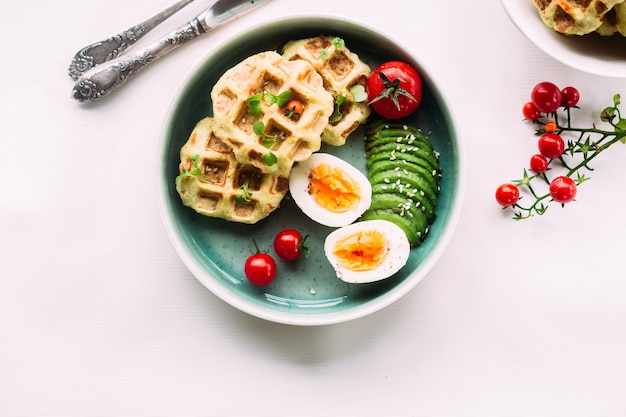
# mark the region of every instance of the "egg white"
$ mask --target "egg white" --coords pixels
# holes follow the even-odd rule
[[[355,167],[343,160],[333,155],[325,153],[315,153],[306,160],[299,163],[294,166],[289,178],[289,187],[291,195],[296,203],[304,213],[313,220],[321,224],[332,227],[341,227],[352,223],[356,220],[368,209],[371,204],[371,184],[365,175]],[[356,182],[359,186],[361,195],[359,203],[350,210],[342,213],[333,212],[318,204],[309,192],[309,177],[312,170],[320,164],[325,164],[336,167],[342,170]]]
[[[385,220],[368,220],[370,221],[357,222],[335,230],[327,236],[324,246],[324,250],[327,258],[335,270],[338,278],[349,283],[368,283],[378,281],[390,277],[400,270],[407,262],[410,254],[410,245],[405,233],[397,225]],[[385,245],[387,253],[382,263],[373,269],[364,271],[355,271],[347,268],[341,265],[334,254],[334,249],[338,241],[361,231],[369,231],[374,230],[383,234],[385,238]]]

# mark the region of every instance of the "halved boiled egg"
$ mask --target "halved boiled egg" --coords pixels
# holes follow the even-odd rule
[[[348,225],[335,230],[327,236],[324,246],[325,254],[335,270],[338,278],[349,283],[367,283],[381,280],[389,277],[396,273],[407,263],[410,253],[410,245],[405,233],[397,225],[385,220],[369,220]]]
[[[356,168],[345,161],[333,155],[322,153],[315,153],[306,160],[299,163],[294,166],[289,178],[289,188],[294,201],[306,215],[315,221],[326,226],[339,227],[352,223],[362,215],[371,204],[371,184],[365,175]]]

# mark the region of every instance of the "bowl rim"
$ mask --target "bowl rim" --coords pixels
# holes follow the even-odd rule
[[[344,28],[352,27],[376,34],[410,56],[414,56],[406,46],[388,34],[367,24],[347,17],[320,13],[298,13],[263,19],[231,34],[215,44],[196,62],[182,79],[173,95],[163,121],[157,146],[157,178],[156,191],[160,215],[167,235],[176,252],[187,268],[210,292],[229,305],[258,318],[282,324],[302,326],[319,326],[336,324],[350,321],[369,315],[390,305],[405,295],[419,283],[432,269],[438,261],[451,240],[459,220],[465,193],[465,151],[457,131],[458,123],[455,114],[439,84],[433,79],[432,72],[420,61],[414,59],[421,69],[420,76],[428,83],[433,94],[441,104],[453,146],[456,174],[452,183],[455,190],[447,218],[447,222],[428,256],[420,263],[419,276],[414,276],[416,272],[411,272],[407,278],[383,295],[358,306],[334,312],[326,312],[318,314],[293,314],[283,311],[268,309],[237,296],[212,277],[209,271],[202,267],[192,254],[185,250],[185,246],[177,232],[173,219],[167,209],[168,182],[162,175],[165,169],[167,133],[171,121],[170,117],[174,113],[180,97],[189,83],[212,55],[236,42],[250,33],[264,29],[278,23],[296,23],[303,20],[318,20],[340,25]]]
[[[618,61],[604,60],[599,57],[583,55],[569,48],[566,43],[574,39],[584,39],[582,38],[568,37],[548,28],[541,19],[532,2],[525,2],[517,0],[500,0],[504,10],[512,23],[526,38],[542,51],[556,60],[572,68],[591,74],[616,78],[626,78],[626,57]],[[589,34],[597,38],[601,35]],[[534,18],[531,20],[531,11]],[[623,41],[626,45],[626,36]],[[616,41],[621,42],[622,38]]]

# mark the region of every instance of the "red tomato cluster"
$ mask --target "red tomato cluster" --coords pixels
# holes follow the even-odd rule
[[[531,101],[525,103],[522,108],[522,114],[526,120],[537,121],[543,115],[549,118],[560,108],[568,108],[576,106],[580,97],[578,90],[573,87],[566,87],[560,90],[555,84],[548,82],[541,82],[534,87],[531,92]],[[537,145],[539,153],[532,155],[529,164],[530,170],[537,174],[542,174],[547,171],[550,163],[553,159],[561,158],[565,151],[565,142],[559,134],[557,123],[553,120],[547,120],[544,125],[544,133],[539,137]],[[565,176],[558,176],[549,182],[549,192],[551,197],[555,202],[564,204],[573,200],[576,195],[576,183],[572,178]],[[520,198],[519,187],[515,184],[507,183],[499,186],[496,190],[495,197],[497,202],[504,207],[515,206]]]
[[[554,84],[550,82],[540,82],[531,90],[531,101],[527,102],[523,105],[522,112],[524,118],[533,121],[539,119],[542,113],[550,114],[555,112],[560,107],[568,108],[577,106],[580,96],[578,90],[570,86],[560,89]]]
[[[253,240],[257,252],[248,257],[244,266],[244,270],[246,277],[250,283],[259,286],[267,285],[273,281],[277,272],[277,266],[273,257],[267,253],[261,252],[255,240]],[[310,250],[305,242],[306,238],[301,233],[294,229],[285,229],[278,233],[275,237],[273,244],[274,250],[278,257],[286,261],[295,261],[299,259],[304,251],[306,257],[309,256]]]

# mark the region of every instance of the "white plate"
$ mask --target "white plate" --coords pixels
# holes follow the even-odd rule
[[[574,68],[593,74],[610,77],[626,77],[626,38],[618,34],[608,37],[604,37],[594,33],[582,36],[568,36],[560,34],[546,26],[541,19],[537,10],[531,0],[501,0],[503,7],[510,18],[520,31],[532,42],[546,53],[561,62]]]

